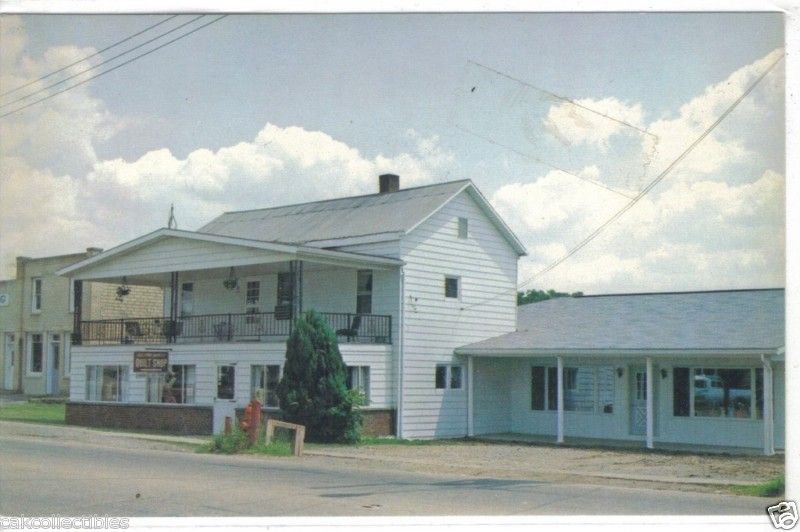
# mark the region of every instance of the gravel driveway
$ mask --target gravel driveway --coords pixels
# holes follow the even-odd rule
[[[474,474],[488,474],[510,478],[531,478],[550,476],[581,476],[692,484],[752,484],[772,479],[784,473],[784,457],[780,455],[770,457],[758,456],[696,455],[681,453],[604,450],[581,448],[562,448],[532,445],[457,442],[420,445],[371,445],[358,447],[330,446],[310,446],[309,452],[399,464],[408,468],[420,470],[440,469],[457,470]]]

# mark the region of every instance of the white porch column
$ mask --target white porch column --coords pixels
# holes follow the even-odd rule
[[[564,405],[563,382],[563,357],[558,355],[557,360],[557,443],[564,443]]]
[[[468,356],[467,359],[467,436],[471,437],[474,436],[474,394],[473,390],[474,376],[474,371],[473,356]]]
[[[653,434],[654,432],[654,402],[653,391],[654,387],[653,362],[651,357],[647,357],[646,360],[646,447],[650,449],[654,448]]]
[[[774,422],[773,399],[773,373],[771,361],[762,355],[763,373],[763,411],[764,433],[764,455],[775,455],[774,444]]]

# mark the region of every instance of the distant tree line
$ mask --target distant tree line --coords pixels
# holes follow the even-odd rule
[[[543,290],[532,289],[525,291],[519,291],[517,294],[517,304],[521,305],[538,302],[555,298],[564,297],[581,297],[584,295],[581,291],[571,293],[561,292],[551,289],[545,291]]]

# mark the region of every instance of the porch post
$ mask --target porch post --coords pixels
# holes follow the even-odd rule
[[[563,381],[563,357],[558,355],[557,360],[557,443],[564,443],[564,404]]]
[[[468,356],[467,359],[467,436],[470,437],[474,436],[474,395],[473,388],[474,378],[473,373],[474,369],[473,360],[473,356]]]
[[[177,326],[178,306],[178,272],[172,272],[170,279],[170,308],[169,325],[167,329],[168,334],[167,337],[167,343],[175,343],[175,334]]]
[[[292,276],[292,322],[302,314],[302,292],[303,272],[302,261],[296,260],[292,260],[289,265]]]
[[[764,446],[764,454],[770,456],[775,454],[774,445],[774,422],[773,399],[773,388],[772,384],[773,378],[773,374],[772,365],[770,359],[762,355],[763,373],[763,396]]]
[[[653,436],[654,430],[654,417],[653,378],[653,361],[651,357],[647,357],[646,360],[646,446],[649,450],[654,448]]]
[[[73,325],[73,332],[71,340],[73,345],[81,345],[82,341],[81,335],[82,307],[82,300],[83,302],[82,291],[83,285],[81,280],[74,280],[70,278],[70,281],[73,285],[73,308],[74,312],[73,317],[74,322]]]
[[[302,260],[297,260],[297,295],[298,317],[303,311],[303,276],[304,266]]]

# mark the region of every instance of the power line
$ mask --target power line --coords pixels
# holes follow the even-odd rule
[[[479,67],[511,80],[545,94],[551,97],[568,103],[605,118],[639,131],[643,134],[651,136],[657,139],[659,138],[652,133],[639,127],[622,120],[601,112],[579,103],[567,97],[562,96],[517,78],[472,60],[467,60],[471,63]]]
[[[171,44],[227,17],[229,15],[223,15],[173,39],[113,67],[63,89],[32,102],[16,109],[0,115],[0,119],[7,117],[48,99],[52,98],[56,96],[79,86],[133,62],[154,52]]]
[[[552,270],[571,257],[595,238],[607,227],[629,210],[670,173],[674,168],[681,161],[703,140],[741,103],[784,57],[783,53],[773,62],[764,71],[714,122],[635,197],[564,255],[549,265],[537,272],[526,280],[515,287],[514,293],[538,277]],[[461,307],[462,311],[495,299],[509,292],[504,291],[469,306]]]
[[[0,96],[6,96],[31,85],[48,78],[71,67],[76,65],[98,55],[134,38],[144,33],[177,17],[179,15],[173,15],[150,26],[138,32],[112,44],[98,51],[61,68],[32,81],[19,86],[6,92],[0,93]]]
[[[155,41],[188,25],[205,16],[206,15],[200,15],[178,26],[144,42],[99,63],[40,89],[11,101],[0,105],[0,108],[6,107],[46,91],[51,88],[62,84],[81,75],[91,71],[122,56],[126,55]]]
[[[529,158],[543,165],[599,187],[629,199],[633,199],[634,196],[629,195],[615,189],[602,183],[579,175],[549,163],[541,159],[507,145],[500,143],[489,137],[477,133],[461,126],[457,124],[452,124],[455,128],[481,139],[489,143],[513,152],[524,157]]]

